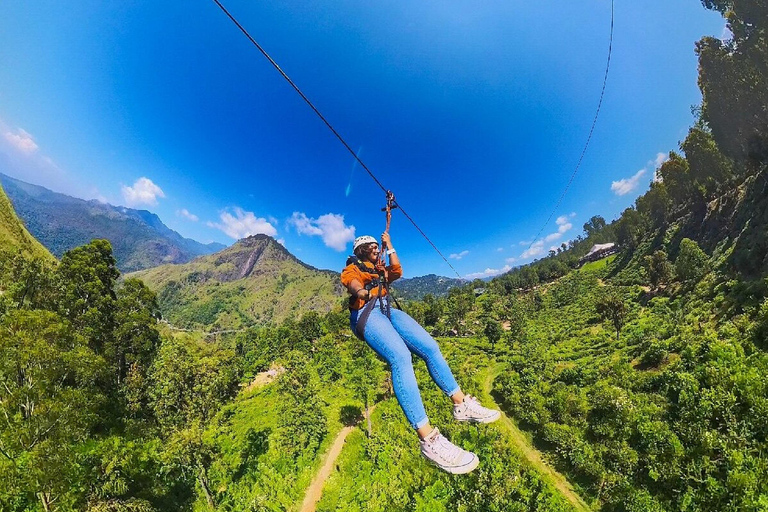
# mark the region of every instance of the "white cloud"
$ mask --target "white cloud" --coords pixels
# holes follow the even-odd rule
[[[454,253],[449,255],[449,258],[453,259],[460,260],[464,257],[469,254],[469,250],[465,250],[459,253]]]
[[[285,247],[285,239],[281,238],[276,240],[278,241],[277,242],[284,247]]]
[[[5,139],[15,148],[19,151],[26,154],[31,154],[38,150],[38,146],[31,135],[23,129],[18,128],[15,133],[9,130],[4,133]]]
[[[497,252],[503,252],[504,248],[503,247],[499,247],[498,249],[497,247]]]
[[[525,251],[520,255],[520,259],[534,258],[535,257],[544,254],[544,240],[539,240],[532,245]]]
[[[646,173],[646,169],[641,169],[631,177],[627,178],[617,181],[612,182],[611,189],[616,195],[621,196],[625,195],[631,192],[636,189],[639,183],[640,178]]]
[[[659,168],[659,167],[669,160],[669,155],[666,153],[660,153],[662,152],[658,153],[654,161],[655,168]]]
[[[191,221],[196,222],[199,220],[199,217],[191,213],[186,209],[181,209],[176,212],[178,216],[180,216],[186,218]]]
[[[256,217],[253,212],[245,211],[237,206],[233,208],[234,215],[225,210],[220,215],[221,223],[214,223],[209,221],[206,225],[220,230],[232,238],[238,240],[250,236],[258,234],[265,234],[271,236],[275,236],[277,232],[276,228],[264,218]]]
[[[472,273],[465,276],[465,279],[470,279],[494,277],[507,272],[513,268],[509,265],[505,265],[503,268],[499,269],[486,268],[484,271],[480,272]]]
[[[329,213],[321,216],[316,219],[309,218],[306,214],[299,212],[294,212],[288,221],[288,225],[294,226],[299,234],[311,236],[320,236],[326,246],[340,252],[345,250],[348,243],[354,240],[355,236],[355,227],[345,225],[343,215]]]
[[[141,177],[130,187],[123,185],[121,189],[124,199],[128,206],[132,206],[144,204],[152,205],[156,205],[158,197],[163,199],[165,195],[161,188],[154,183],[149,179],[145,177]]]
[[[512,257],[505,259],[505,263],[510,264],[514,263],[518,260],[516,259],[518,258]]]
[[[561,216],[556,219],[556,223],[558,226],[558,230],[545,236],[544,239],[545,242],[551,242],[560,239],[567,231],[571,230],[573,226],[569,219],[575,216],[575,212],[570,214]]]

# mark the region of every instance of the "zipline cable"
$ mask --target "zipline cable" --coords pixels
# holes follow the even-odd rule
[[[222,4],[219,0],[212,0],[239,29],[250,41],[302,98],[361,166],[385,193],[389,191],[376,177],[373,173],[344,139],[323,115],[293,81],[281,68],[278,64],[266,51]],[[403,214],[456,274],[462,280],[461,276],[442,253],[424,232],[398,203],[399,208]]]
[[[557,211],[574,180],[584,158],[591,141],[602,106],[608,78],[611,61],[614,35],[614,21],[615,17],[614,10],[614,0],[611,0],[611,17],[610,32],[608,56],[600,98],[588,137],[577,164],[565,188],[547,219],[527,249],[530,250],[546,228],[554,215]]]

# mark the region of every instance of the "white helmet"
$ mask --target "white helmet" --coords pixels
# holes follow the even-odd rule
[[[379,243],[374,237],[367,235],[362,236],[358,237],[354,240],[353,248],[353,252],[359,247],[366,244],[373,243]]]

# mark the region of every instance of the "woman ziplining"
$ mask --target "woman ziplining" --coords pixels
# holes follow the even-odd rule
[[[425,413],[413,371],[411,351],[425,360],[431,376],[438,385],[454,402],[454,417],[460,421],[491,422],[501,417],[499,412],[482,407],[476,399],[462,393],[440,351],[435,340],[414,320],[402,311],[390,309],[387,285],[400,277],[402,271],[389,235],[390,208],[394,203],[391,194],[326,118],[277,63],[222,4],[220,0],[213,1],[291,86],[381,189],[387,193],[387,228],[382,236],[382,249],[386,249],[391,263],[386,265],[375,238],[368,236],[356,238],[354,245],[355,256],[349,259],[342,275],[342,282],[352,296],[350,302],[350,323],[353,331],[390,364],[396,396],[407,418],[421,438],[421,450],[425,457],[447,471],[454,473],[467,473],[479,464],[477,456],[454,445],[440,434],[437,428],[432,428]],[[585,146],[568,183],[546,222],[534,240],[533,244],[554,215],[575,178],[591,141],[603,101],[611,60],[614,29],[614,0],[611,0],[611,20],[608,56],[600,99]],[[405,217],[434,249],[460,279],[459,273],[407,212],[400,208]]]
[[[423,359],[433,380],[453,402],[453,416],[457,421],[489,423],[499,419],[501,412],[483,407],[475,397],[463,394],[441,352],[437,343],[421,325],[403,311],[390,307],[388,285],[402,276],[402,268],[389,234],[390,211],[394,204],[394,198],[388,192],[387,227],[381,238],[381,249],[375,237],[365,235],[355,239],[353,249],[354,255],[349,258],[341,276],[341,281],[350,294],[350,326],[356,336],[364,341],[389,364],[396,397],[407,419],[419,436],[422,455],[443,470],[456,474],[468,473],[477,467],[479,460],[476,455],[455,445],[443,436],[436,427],[431,426],[423,405],[412,364],[412,352]],[[383,250],[388,257],[389,265],[385,264]]]

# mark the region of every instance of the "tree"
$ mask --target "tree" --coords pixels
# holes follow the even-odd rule
[[[709,270],[709,263],[708,256],[700,248],[696,242],[685,237],[680,244],[680,249],[675,262],[675,267],[678,277],[683,281],[699,281]]]
[[[741,1],[703,0],[704,6],[718,10],[727,17],[727,26],[733,35],[732,41],[725,41],[712,37],[705,37],[697,43],[696,50],[699,57],[699,85],[703,95],[702,118],[712,130],[712,136],[724,154],[738,161],[764,161],[768,153],[768,111],[764,108],[768,101],[768,74],[765,70],[765,64],[768,60],[768,48],[765,43],[768,8],[764,2]]]
[[[471,288],[461,288],[457,287],[450,290],[447,302],[447,312],[451,326],[458,334],[464,333],[464,321],[467,314],[472,308],[474,297]]]
[[[633,208],[626,208],[618,221],[617,230],[617,241],[620,245],[628,248],[634,250],[641,240],[645,230],[644,222],[642,216]]]
[[[667,257],[667,253],[661,250],[657,250],[652,255],[644,257],[645,265],[648,272],[650,283],[653,289],[658,289],[659,286],[668,284],[672,276],[672,266]]]
[[[685,154],[690,167],[690,174],[696,186],[700,188],[703,194],[711,197],[723,183],[727,182],[733,175],[733,165],[731,160],[721,153],[710,131],[703,126],[692,128],[681,146]]]
[[[53,281],[53,267],[49,259],[26,256],[23,252],[11,253],[5,252],[0,255],[0,288],[3,292],[0,298],[0,314],[4,310],[12,308],[17,309],[23,308],[34,309],[50,307],[52,303]]]
[[[208,470],[215,457],[216,449],[207,435],[206,426],[218,411],[238,390],[239,374],[235,354],[229,350],[188,339],[168,340],[163,343],[150,371],[150,403],[161,429],[161,436],[165,440],[167,464],[184,476],[193,476],[200,486],[210,507],[215,507],[215,501],[209,482]]]
[[[603,320],[610,320],[616,332],[616,339],[619,340],[621,330],[625,324],[628,311],[626,303],[618,290],[612,287],[606,287],[597,299],[596,306],[597,312]]]
[[[67,322],[53,312],[20,310],[7,313],[0,324],[0,416],[3,420],[0,424],[0,487],[13,486],[15,495],[21,500],[37,499],[46,511],[51,510],[55,503],[63,509],[71,508],[78,491],[78,485],[70,485],[78,470],[78,457],[75,446],[89,437],[99,417],[98,412],[104,398],[95,384],[105,372],[104,361],[92,351],[84,339],[72,331]],[[6,508],[1,501],[0,508]]]
[[[602,216],[596,215],[591,217],[588,222],[583,225],[583,229],[586,237],[588,238],[602,231],[607,225],[605,220]]]
[[[307,346],[311,346],[313,342],[320,338],[324,333],[325,335],[321,316],[315,311],[307,311],[300,319],[297,326],[302,340]]]
[[[689,203],[700,195],[696,190],[690,175],[690,170],[688,161],[680,155],[674,152],[670,152],[669,159],[660,166],[657,172],[659,178],[664,184],[672,204],[679,207]]]
[[[434,326],[439,319],[442,313],[442,303],[431,294],[426,294],[422,300],[425,306],[424,315],[424,326]]]
[[[485,325],[484,334],[491,344],[491,349],[495,351],[495,344],[500,340],[503,333],[504,332],[502,327],[498,321],[491,319],[487,319]]]
[[[649,219],[655,228],[663,228],[667,226],[671,207],[671,201],[668,194],[666,185],[662,182],[652,182],[649,191],[636,200],[636,208],[638,212]]]
[[[115,325],[115,307],[116,303],[115,282],[119,275],[110,242],[106,240],[94,240],[90,243],[64,253],[56,273],[57,287],[57,301],[58,312],[70,321],[75,328],[87,339],[91,347],[99,354],[103,354],[105,346],[111,342]]]
[[[160,314],[156,295],[138,279],[127,279],[118,290],[115,308],[115,319],[116,327],[113,340],[106,348],[106,357],[114,367],[118,384],[122,383],[126,376],[130,367],[136,366],[146,371],[152,363],[160,343],[160,337],[156,327]]]
[[[278,379],[276,388],[283,398],[280,403],[280,413],[278,421],[278,427],[277,444],[288,457],[295,460],[305,451],[314,455],[327,432],[327,419],[318,396],[319,392],[316,378],[306,355],[298,351],[291,351],[286,356],[282,365],[286,370]]]

